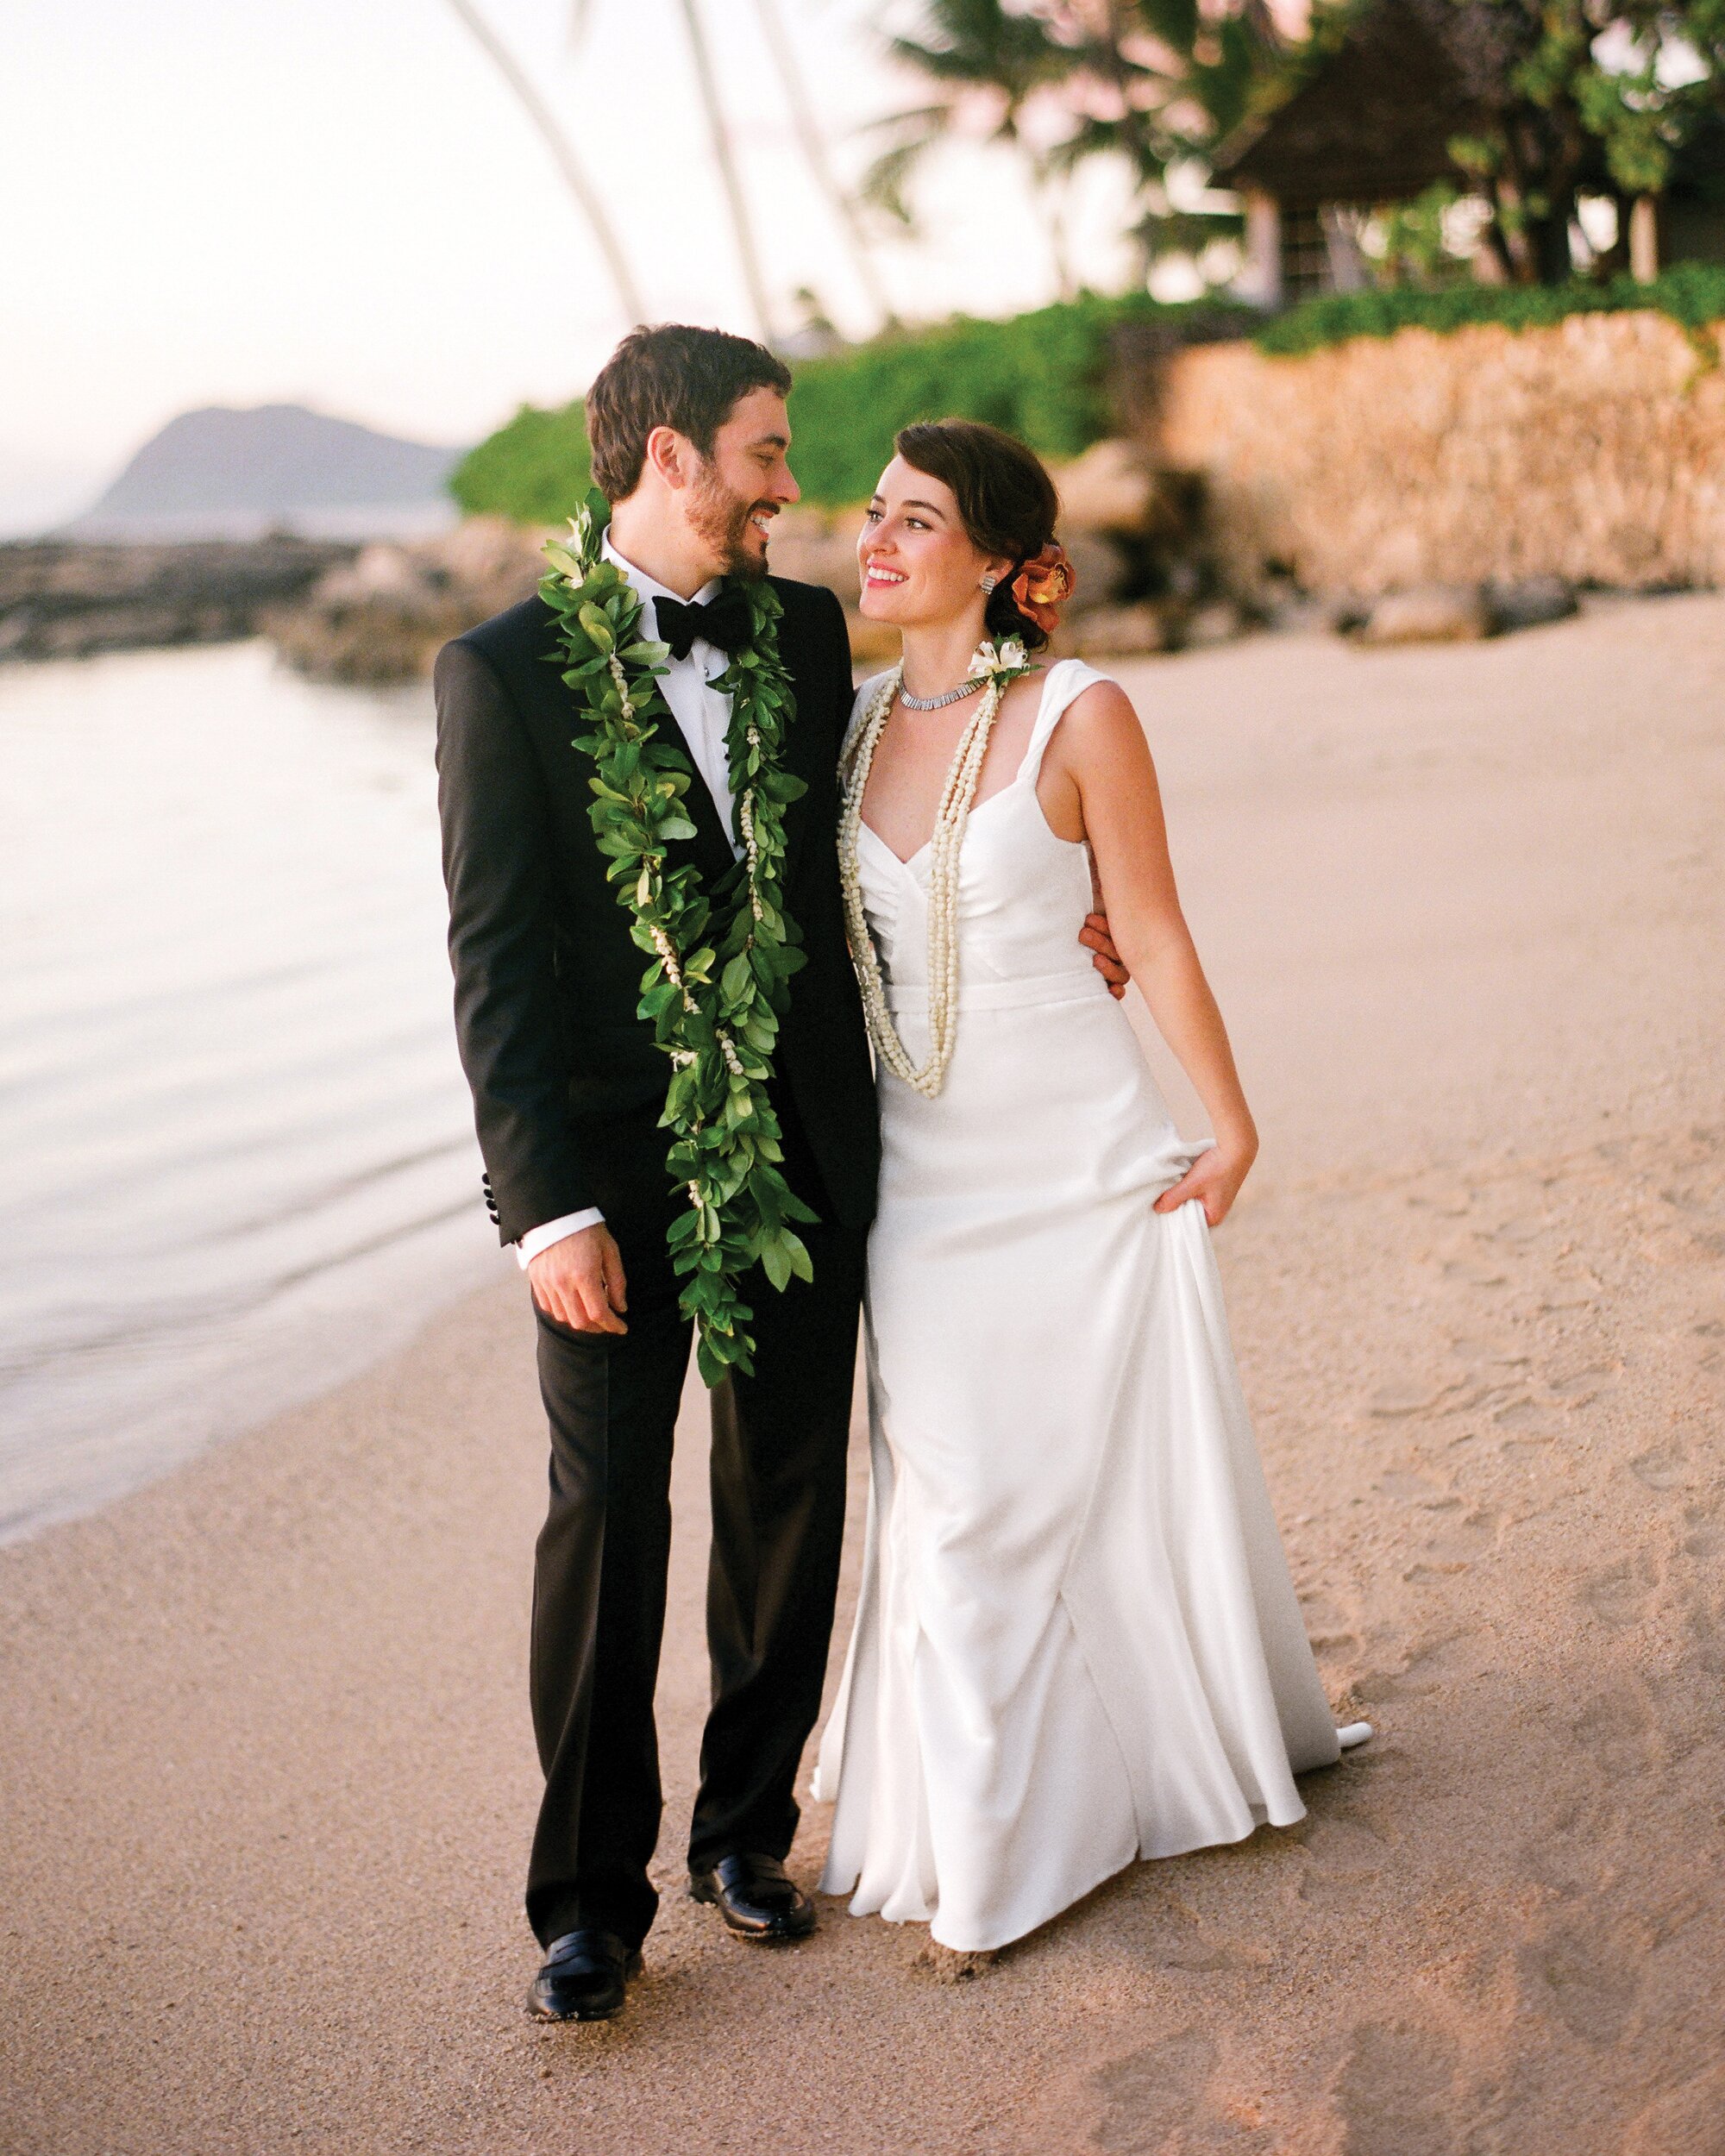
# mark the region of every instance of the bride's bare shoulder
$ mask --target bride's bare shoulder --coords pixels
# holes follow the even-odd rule
[[[1083,686],[1067,705],[1054,738],[1057,743],[1063,734],[1068,754],[1132,749],[1140,755],[1147,753],[1143,727],[1129,696],[1120,683],[1109,677],[1097,674]]]
[[[1032,671],[1011,680],[1007,686],[1001,699],[1000,716],[1004,718],[1019,715],[1026,711],[1033,713],[1041,706],[1049,672],[1047,665],[1038,665]]]

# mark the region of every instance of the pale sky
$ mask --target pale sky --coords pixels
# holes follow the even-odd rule
[[[0,201],[6,204],[0,299],[0,517],[12,528],[74,509],[166,419],[194,404],[296,400],[426,440],[477,439],[524,400],[556,404],[580,392],[625,324],[587,232],[542,145],[445,0],[9,0],[0,16]],[[590,0],[585,40],[570,41],[570,0],[480,0],[485,10],[568,124],[610,208],[655,315],[752,329],[674,0]],[[795,287],[809,283],[847,332],[874,326],[831,215],[800,158],[751,0],[701,0],[768,269],[786,323]],[[930,170],[925,237],[881,249],[881,274],[907,317],[1009,313],[1053,296],[1051,257],[1013,161],[961,146]],[[878,0],[778,0],[838,162],[855,172],[867,159],[857,128],[920,97],[881,56]],[[1075,204],[1071,248],[1082,273],[1111,285],[1123,274],[1117,181],[1098,171]]]

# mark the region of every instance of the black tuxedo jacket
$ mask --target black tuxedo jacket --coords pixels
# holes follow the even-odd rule
[[[536,597],[499,615],[444,647],[436,666],[439,790],[459,1050],[475,1100],[477,1129],[501,1240],[511,1243],[535,1226],[593,1205],[646,1232],[673,1204],[664,1163],[671,1134],[660,1127],[669,1062],[635,1011],[648,958],[635,943],[590,823],[592,759],[571,743],[588,726],[561,677],[554,615]],[[818,587],[773,579],[782,605],[779,645],[796,694],[786,762],[809,790],[786,811],[785,906],[801,930],[808,963],[792,978],[775,1063],[776,1106],[787,1126],[787,1178],[810,1162],[822,1188],[799,1191],[823,1215],[860,1227],[873,1215],[879,1156],[876,1106],[865,1027],[845,938],[837,857],[837,761],[853,696],[847,639],[837,599]],[[686,796],[697,835],[668,848],[668,867],[692,857],[712,884],[734,860],[714,802],[698,774]]]

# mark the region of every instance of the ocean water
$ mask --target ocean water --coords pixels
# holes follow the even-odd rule
[[[0,1541],[97,1507],[223,1438],[341,1380],[411,1335],[440,1305],[509,1269],[483,1210],[468,1100],[455,1052],[438,860],[430,692],[366,692],[313,686],[279,668],[264,645],[247,644],[0,668]]]

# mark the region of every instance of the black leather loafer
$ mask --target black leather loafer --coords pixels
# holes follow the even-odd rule
[[[762,1942],[779,1942],[805,1938],[814,1930],[817,1920],[814,1906],[789,1877],[781,1860],[762,1854],[744,1853],[722,1858],[709,1869],[691,1871],[689,1894],[693,1900],[716,1906],[728,1928],[738,1936]]]
[[[626,1981],[640,1972],[643,1964],[639,1951],[629,1948],[619,1936],[600,1929],[584,1928],[564,1934],[549,1943],[544,1961],[530,1990],[527,2010],[536,2019],[547,2021],[593,2021],[612,2018],[624,2006]]]

